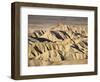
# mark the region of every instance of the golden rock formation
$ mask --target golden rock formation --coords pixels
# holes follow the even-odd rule
[[[49,30],[39,30],[33,31],[33,29],[31,33],[29,33],[28,46],[28,65],[31,66],[39,66],[52,65],[73,64],[85,64],[87,63],[88,55],[88,48],[87,50],[88,45],[87,40],[88,40],[87,33],[88,35],[87,30],[87,25],[65,25],[61,23],[59,24],[54,27],[50,27]]]

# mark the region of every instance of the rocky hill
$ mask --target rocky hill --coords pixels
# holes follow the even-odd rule
[[[58,24],[53,26],[53,25],[51,26],[47,29],[41,29],[33,30],[30,34],[29,32],[28,41],[28,65],[31,66],[36,66],[51,65],[74,64],[85,64],[87,63],[88,55],[88,48],[87,50],[88,45],[87,40],[88,40],[87,31],[87,25],[67,25],[60,23]]]

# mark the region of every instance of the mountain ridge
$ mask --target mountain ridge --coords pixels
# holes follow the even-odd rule
[[[32,62],[28,64],[30,66],[40,66],[47,65],[60,64],[64,61],[66,61],[66,63],[70,61],[77,60],[75,61],[82,60],[87,60],[88,56],[88,52],[87,47],[88,46],[87,41],[87,26],[82,27],[81,25],[80,28],[76,26],[65,25],[62,23],[60,23],[55,26],[54,24],[54,27],[49,27],[49,29],[47,30],[43,29],[45,30],[34,30],[34,32],[30,33],[30,35],[28,37],[28,50],[29,48],[28,52],[29,62]],[[35,65],[35,60],[41,62],[36,64]],[[83,63],[87,63],[86,61]],[[33,61],[33,64],[30,64],[32,63]],[[75,63],[78,64],[78,63],[79,62]],[[46,63],[43,63],[44,62]]]

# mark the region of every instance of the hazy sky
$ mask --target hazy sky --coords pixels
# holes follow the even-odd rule
[[[55,24],[61,22],[65,24],[87,24],[88,20],[88,18],[86,17],[71,17],[67,16],[69,17],[65,16],[49,16],[35,15],[28,15],[28,24]]]

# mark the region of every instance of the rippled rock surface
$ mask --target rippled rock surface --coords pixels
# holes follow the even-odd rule
[[[29,32],[28,41],[28,65],[31,66],[40,66],[55,65],[59,65],[76,64],[85,64],[87,63],[88,55],[88,42],[87,44],[88,38],[87,25],[69,25],[60,24],[52,26],[47,30],[43,29],[35,30],[30,33]]]

